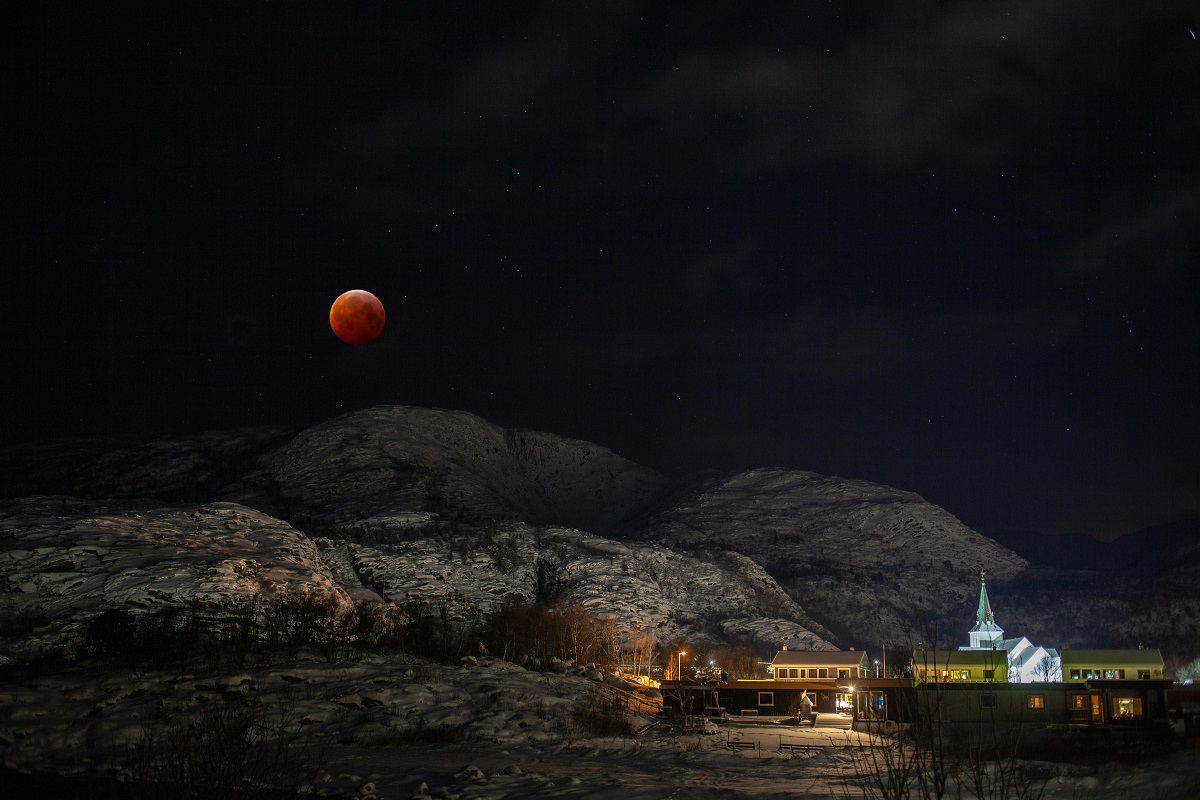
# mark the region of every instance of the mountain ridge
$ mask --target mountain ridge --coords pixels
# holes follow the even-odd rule
[[[603,612],[662,627],[666,635],[752,635],[766,648],[783,645],[880,647],[885,642],[931,641],[930,630],[940,630],[948,643],[957,645],[971,622],[980,569],[987,569],[994,603],[1011,633],[1044,632],[1052,644],[1120,646],[1135,636],[1155,635],[1185,650],[1194,625],[1165,626],[1124,580],[1094,586],[1087,570],[1047,572],[912,492],[859,480],[779,468],[697,473],[674,481],[595,444],[535,431],[505,429],[467,412],[376,405],[303,429],[239,429],[135,442],[97,439],[0,450],[0,490],[9,497],[62,493],[100,504],[119,498],[140,504],[232,503],[279,520],[302,536],[334,543],[320,550],[324,560],[343,547],[346,589],[373,592],[360,578],[452,596],[458,581],[467,595],[487,599],[470,586],[491,586],[492,597],[514,592],[530,600],[532,562],[559,546],[568,579],[566,597]],[[1196,598],[1176,564],[1141,594],[1160,605],[1189,609]],[[1046,603],[1030,603],[1028,596],[1053,596],[1061,584],[1060,608],[1075,608],[1087,627],[1067,625]],[[1107,604],[1140,621],[1141,630],[1086,610]],[[705,575],[708,592],[679,591],[675,573]],[[438,564],[472,550],[467,569],[441,569]],[[523,553],[521,567],[514,570],[497,542]]]

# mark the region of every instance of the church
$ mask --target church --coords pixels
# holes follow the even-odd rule
[[[969,645],[959,647],[959,651],[1005,651],[1007,655],[1007,683],[1061,682],[1063,678],[1061,658],[1057,650],[1036,645],[1025,637],[1004,639],[1004,630],[996,623],[986,590],[986,572],[980,572],[981,585],[975,624],[969,631]]]

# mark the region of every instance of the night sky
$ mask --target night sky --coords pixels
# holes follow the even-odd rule
[[[233,11],[46,3],[8,30],[5,305],[2,324],[3,444],[65,435],[179,433],[247,425],[308,425],[376,403],[469,410],[493,422],[594,441],[666,474],[775,465],[874,481],[917,492],[982,532],[1010,528],[1112,536],[1199,513],[1197,269],[1200,258],[1200,9],[1195,2],[801,2],[769,4],[543,3],[398,3],[353,11],[250,2]],[[340,292],[369,289],[387,306],[388,326],[373,344],[350,347],[331,334],[327,311]]]

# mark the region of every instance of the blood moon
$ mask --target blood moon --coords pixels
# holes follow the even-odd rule
[[[385,324],[385,309],[376,296],[366,290],[354,289],[341,294],[331,306],[329,315],[331,328],[337,337],[345,343],[353,345],[365,345],[379,336]]]

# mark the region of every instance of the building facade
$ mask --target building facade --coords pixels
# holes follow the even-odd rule
[[[1070,683],[1092,680],[1163,680],[1164,659],[1158,649],[1105,650],[1089,650],[1064,648],[1062,652],[1062,664],[1063,680]]]
[[[776,680],[818,680],[843,681],[867,677],[869,673],[868,659],[866,651],[800,651],[788,650],[786,646],[777,652],[771,663],[771,676]]]

